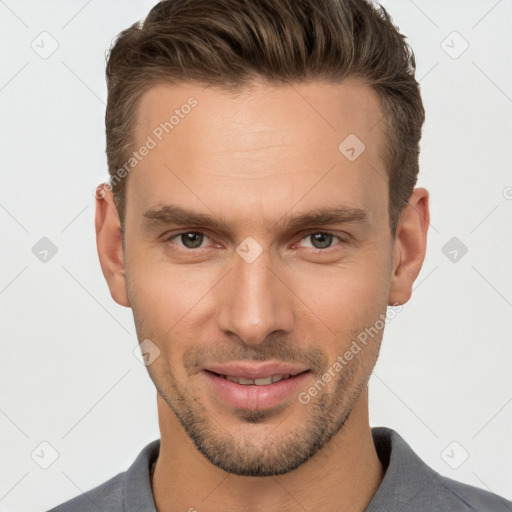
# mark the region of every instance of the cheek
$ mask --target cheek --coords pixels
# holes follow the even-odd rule
[[[137,321],[149,329],[153,336],[160,336],[171,337],[187,326],[191,319],[200,314],[206,304],[211,300],[208,293],[219,279],[213,271],[208,272],[189,266],[179,266],[166,263],[146,263],[127,265],[127,280],[129,284],[130,301]]]
[[[178,263],[178,257],[169,249],[163,240],[158,241],[136,230],[132,230],[130,234],[126,234],[126,249],[125,260],[127,279],[130,283],[129,291],[134,297],[140,311],[145,313],[153,318],[178,318],[194,305],[211,287],[215,276],[204,266],[182,262]]]
[[[297,276],[292,281],[297,294],[303,301],[306,307],[311,309],[333,332],[346,332],[358,327],[363,328],[367,325],[372,324],[382,311],[386,309],[389,281],[384,264],[376,259],[372,261],[361,260],[321,271],[315,270],[309,274],[305,272]]]
[[[382,311],[386,309],[387,291],[390,277],[387,273],[385,253],[376,244],[355,251],[340,262],[332,265],[317,265],[309,263],[287,268],[280,277],[290,286],[282,289],[283,296],[278,299],[296,304],[305,313],[297,316],[297,329],[314,337],[313,329],[317,332],[322,323],[336,333],[347,336],[355,330],[371,325]],[[153,335],[167,335],[171,337],[188,329],[196,335],[199,328],[205,329],[222,305],[215,302],[225,293],[216,293],[229,284],[229,276],[222,280],[230,266],[209,263],[202,265],[185,265],[171,264],[159,257],[155,259],[154,252],[148,251],[127,259],[127,279],[129,283],[130,302],[139,321],[151,330]]]

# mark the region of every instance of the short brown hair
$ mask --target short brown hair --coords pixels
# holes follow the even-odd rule
[[[135,141],[136,117],[138,101],[143,93],[158,83],[190,83],[214,85],[228,90],[235,90],[251,84],[254,79],[263,79],[272,83],[291,83],[314,79],[338,82],[349,76],[359,77],[377,92],[381,101],[386,139],[385,158],[389,187],[389,226],[394,238],[400,214],[415,186],[419,169],[419,145],[425,114],[418,84],[414,77],[416,64],[413,52],[385,9],[365,0],[165,0],[153,7],[143,22],[137,22],[119,34],[108,55],[106,71],[108,92],[106,115],[106,148],[111,184],[122,227],[124,226],[126,179],[113,179],[130,157]]]

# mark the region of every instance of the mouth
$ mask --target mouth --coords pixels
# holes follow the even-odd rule
[[[291,402],[294,396],[297,397],[300,391],[306,388],[309,383],[311,370],[307,369],[301,371],[296,370],[292,373],[270,373],[251,378],[246,374],[228,374],[206,369],[201,373],[206,377],[208,390],[213,396],[216,402],[233,408],[256,411],[274,408],[286,402]]]
[[[293,374],[278,374],[270,375],[266,377],[262,377],[253,379],[247,378],[240,376],[227,375],[207,370],[205,370],[217,376],[225,379],[231,382],[246,386],[254,385],[259,386],[267,386],[272,384],[278,382],[295,377],[303,373],[309,372],[311,370],[305,370],[305,371]]]

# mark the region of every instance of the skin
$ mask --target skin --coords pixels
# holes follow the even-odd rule
[[[161,353],[147,368],[156,388],[161,444],[152,487],[158,512],[179,511],[364,511],[380,485],[385,472],[376,453],[369,424],[367,383],[380,351],[382,330],[305,405],[294,394],[274,408],[265,410],[233,409],[209,390],[202,366],[209,363],[244,360],[304,363],[311,371],[301,391],[306,391],[346,352],[357,335],[374,324],[390,305],[406,304],[424,259],[429,218],[428,190],[416,187],[402,213],[394,240],[388,227],[388,187],[382,153],[385,143],[379,98],[371,88],[353,77],[335,85],[315,80],[290,86],[255,83],[238,94],[200,85],[156,85],[145,93],[139,105],[137,122],[138,148],[157,126],[193,95],[198,104],[128,175],[124,254],[119,220],[111,192],[105,187],[103,198],[97,198],[96,227],[99,259],[114,301],[132,309],[139,341],[149,338]],[[228,222],[228,228],[147,223],[143,214],[152,207],[172,204]],[[368,221],[288,227],[288,216],[342,204],[366,210]],[[350,134],[355,134],[367,146],[357,159],[350,162],[337,147]],[[235,250],[250,235],[263,250],[257,259],[249,264]],[[181,237],[169,238],[183,232],[204,232],[199,248],[188,248]],[[333,234],[321,248],[312,234],[327,232]]]

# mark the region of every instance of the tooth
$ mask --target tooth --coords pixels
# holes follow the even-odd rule
[[[254,380],[242,378],[238,378],[238,383],[244,385],[252,385],[254,384]]]
[[[255,379],[254,383],[257,385],[268,385],[272,383],[272,377],[270,376],[266,378]]]
[[[225,375],[224,378],[230,381],[243,385],[268,385],[288,378],[292,375],[288,374],[285,375],[275,375],[264,378],[254,379],[255,380],[245,378]]]

